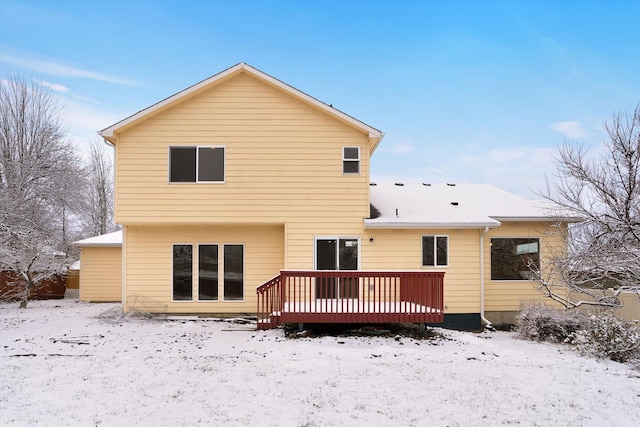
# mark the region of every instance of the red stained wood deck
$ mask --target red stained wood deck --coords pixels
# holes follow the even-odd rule
[[[283,270],[280,274],[259,287],[257,291],[258,300],[257,319],[258,330],[274,328],[284,323],[441,323],[444,317],[443,285],[445,272],[375,271],[299,271]]]

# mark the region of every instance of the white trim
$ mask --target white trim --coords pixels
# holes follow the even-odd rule
[[[127,227],[123,225],[122,230],[121,256],[121,296],[123,314],[128,312],[126,293],[126,277],[127,273],[126,269],[127,251],[126,241]]]
[[[171,185],[206,184],[216,184],[218,185],[226,183],[226,169],[227,165],[226,154],[227,152],[226,145],[168,145],[167,168],[167,183]],[[171,181],[171,148],[194,148],[196,153],[195,168],[195,182],[188,181],[186,182],[175,181],[177,182]],[[223,181],[200,181],[198,170],[199,164],[199,154],[200,148],[223,148]]]
[[[170,288],[171,296],[171,302],[178,303],[191,303],[195,302],[194,295],[194,260],[193,253],[194,243],[171,243],[171,251],[170,255],[171,259],[170,282],[171,286]],[[174,271],[174,246],[187,246],[191,246],[192,250],[191,269],[191,292],[192,290],[191,300],[174,300],[174,283],[173,279]]]
[[[361,175],[361,163],[360,146],[342,146],[342,175]],[[357,151],[357,159],[347,159],[345,156],[345,149],[354,147]],[[358,172],[345,172],[345,162],[353,162],[357,163],[358,167]]]
[[[70,243],[74,246],[83,247],[123,247],[123,229],[101,235],[88,238],[77,241]]]
[[[339,270],[339,244],[339,240],[357,240],[358,244],[358,257],[357,261],[358,263],[356,272],[361,270],[361,252],[362,248],[361,241],[361,236],[351,235],[315,235],[313,242],[313,271],[351,271],[349,270]],[[336,265],[338,270],[317,270],[317,240],[337,240]]]
[[[437,234],[422,234],[420,242],[421,256],[421,264],[422,268],[426,268],[430,269],[435,268],[447,268],[451,265],[449,264],[450,254],[450,242],[449,235]],[[434,265],[424,265],[423,253],[424,245],[424,237],[434,237]],[[442,237],[446,238],[447,242],[447,250],[446,257],[447,262],[445,265],[441,265],[437,264],[437,237]]]
[[[534,280],[530,279],[492,279],[492,239],[538,239],[538,255],[540,264],[542,264],[542,237],[538,236],[539,237],[525,236],[520,237],[508,236],[490,236],[489,241],[489,267],[490,272],[489,277],[490,282],[502,283],[509,282],[530,282]],[[542,269],[541,265],[537,266]]]
[[[245,243],[223,243],[222,258],[222,284],[221,282],[222,290],[222,298],[217,301],[225,303],[240,303],[246,301],[246,256]],[[225,299],[224,288],[224,275],[226,272],[224,265],[225,259],[225,246],[242,246],[242,299],[229,300]]]
[[[332,116],[341,120],[367,133],[369,138],[373,140],[372,151],[377,147],[384,134],[380,131],[348,115],[265,73],[245,63],[240,63],[181,91],[126,118],[98,132],[104,138],[114,144],[115,134],[122,129],[145,117],[163,109],[173,103],[183,98],[195,93],[204,88],[237,73],[245,72],[284,91],[289,94],[327,113]]]
[[[194,263],[198,266],[193,270],[198,274],[194,274],[196,286],[194,290],[195,297],[194,301],[197,302],[209,303],[214,302],[221,302],[220,293],[221,284],[220,277],[221,273],[220,264],[220,243],[209,243],[205,242],[203,243],[197,243],[197,257],[194,257]],[[199,274],[200,266],[200,246],[216,246],[217,248],[218,265],[217,278],[218,282],[217,297],[216,299],[202,300],[199,298],[200,278]],[[197,263],[195,262],[197,259]]]
[[[555,217],[550,215],[548,216],[542,216],[538,217],[534,216],[524,217],[515,217],[493,216],[490,217],[496,220],[504,222],[580,222],[583,220],[576,217],[568,217],[570,216],[562,217]]]
[[[491,228],[498,228],[502,224],[496,221],[492,222],[466,223],[468,222],[443,223],[441,222],[436,223],[424,222],[397,222],[393,221],[385,222],[377,221],[374,219],[365,219],[364,222],[365,229],[378,229],[376,228],[385,229],[475,229],[488,227]]]

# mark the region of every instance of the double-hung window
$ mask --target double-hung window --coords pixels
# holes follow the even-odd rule
[[[343,147],[343,154],[342,158],[343,164],[343,174],[360,174],[360,148],[356,146],[357,147]]]
[[[194,147],[173,146],[169,148],[169,182],[176,183],[186,182],[211,183],[223,183],[225,180],[225,147],[221,146],[202,146]]]
[[[422,238],[422,266],[427,267],[432,267],[436,266],[443,267],[448,265],[448,236],[424,235]]]

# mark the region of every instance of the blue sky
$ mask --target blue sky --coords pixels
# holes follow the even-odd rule
[[[385,138],[372,159],[372,179],[379,181],[489,183],[529,198],[535,197],[531,190],[543,187],[545,173],[553,179],[552,156],[565,138],[579,140],[597,150],[605,139],[601,124],[618,111],[631,110],[640,102],[640,0],[602,1],[172,1],[0,1],[0,78],[16,73],[41,82],[56,91],[70,137],[82,150],[97,137],[96,131],[239,62],[245,62],[385,132]]]

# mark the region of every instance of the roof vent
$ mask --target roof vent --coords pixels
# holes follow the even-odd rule
[[[377,183],[373,182],[370,182],[370,186],[377,186]]]
[[[431,184],[429,183],[422,183],[423,186],[431,186]]]
[[[399,182],[396,182],[395,185],[398,186],[404,186],[404,184]]]
[[[459,204],[459,202],[451,202],[451,205],[456,206],[460,205]]]
[[[447,183],[448,186],[454,187],[456,184],[454,183]]]

